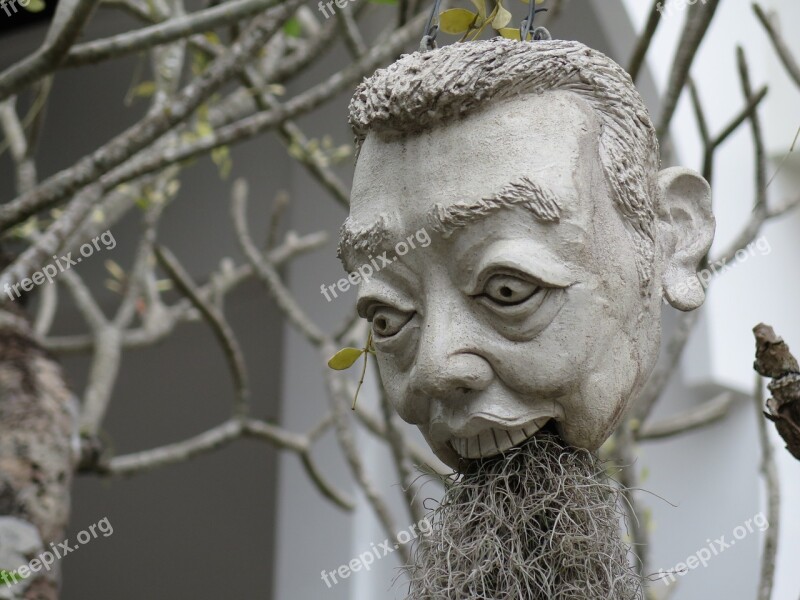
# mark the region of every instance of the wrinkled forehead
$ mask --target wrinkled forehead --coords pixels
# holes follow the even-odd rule
[[[431,224],[430,217],[437,207],[447,207],[457,203],[477,203],[495,195],[502,189],[524,177],[552,194],[566,219],[575,218],[582,208],[579,190],[582,182],[588,185],[594,171],[592,165],[599,165],[597,117],[587,102],[572,92],[553,91],[537,95],[528,95],[495,102],[484,109],[459,120],[447,122],[428,131],[409,134],[394,132],[369,133],[363,143],[356,168],[351,198],[350,216],[343,230],[341,251],[346,263],[354,242],[364,240],[364,232],[376,239],[384,234],[413,232]]]

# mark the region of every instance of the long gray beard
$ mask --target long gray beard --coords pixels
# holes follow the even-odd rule
[[[513,449],[501,456],[472,461],[465,465],[463,477],[447,489],[441,504],[434,510],[431,519],[432,531],[415,550],[414,560],[409,570],[410,582],[408,600],[632,600],[642,598],[642,581],[628,562],[628,548],[619,535],[623,519],[618,502],[619,490],[608,483],[602,463],[592,453],[567,446],[555,435],[536,435],[520,448]]]

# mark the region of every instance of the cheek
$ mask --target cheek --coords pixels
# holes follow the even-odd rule
[[[392,355],[378,351],[376,356],[382,384],[385,393],[400,417],[405,421],[411,423],[419,422],[412,413],[413,407],[412,399],[407,392],[409,379],[406,371],[398,369],[398,360]]]
[[[639,388],[641,379],[636,342],[620,332],[605,349],[597,354],[597,359],[591,370],[582,379],[580,385],[576,386],[570,394],[561,400],[566,415],[562,428],[565,439],[571,444],[593,450],[599,447],[606,440],[616,427]]]
[[[568,290],[568,298],[558,314],[548,327],[532,340],[525,342],[509,343],[496,352],[494,365],[501,377],[510,387],[527,396],[552,397],[567,394],[592,372],[597,356],[610,351],[609,342],[617,333],[617,319],[609,317],[606,302],[588,286],[579,284]]]

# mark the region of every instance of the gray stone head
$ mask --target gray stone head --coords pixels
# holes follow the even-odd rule
[[[627,73],[608,57],[577,42],[551,41],[524,43],[497,38],[408,55],[361,83],[350,104],[350,120],[359,150],[348,219],[341,230],[340,255],[347,271],[366,275],[361,265],[375,265],[361,281],[357,310],[372,323],[374,343],[385,390],[402,418],[418,426],[440,459],[455,467],[460,459],[494,455],[523,442],[552,419],[561,437],[575,446],[596,449],[611,433],[653,369],[659,351],[661,300],[683,311],[698,308],[705,298],[695,270],[714,238],[709,186],[696,172],[681,168],[659,169],[658,142],[646,108]]]

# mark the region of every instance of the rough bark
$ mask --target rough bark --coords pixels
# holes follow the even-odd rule
[[[800,367],[797,360],[791,353],[787,344],[775,332],[772,327],[761,323],[754,328],[756,343],[756,358],[754,369],[763,376],[771,378],[768,388],[772,395],[767,401],[766,405],[768,410],[764,415],[774,423],[779,433],[787,444],[787,450],[800,461]]]
[[[14,572],[53,544],[64,540],[70,505],[70,489],[74,467],[77,405],[65,383],[62,370],[52,357],[37,343],[28,323],[15,308],[0,306],[0,570]],[[52,570],[36,573],[12,588],[0,582],[0,597],[16,600],[54,600],[58,598],[59,570],[57,564]]]

